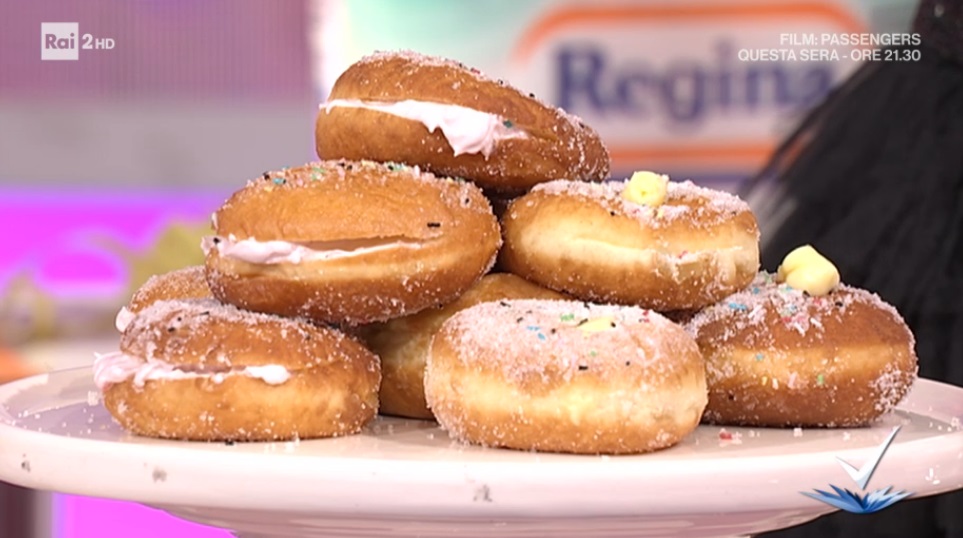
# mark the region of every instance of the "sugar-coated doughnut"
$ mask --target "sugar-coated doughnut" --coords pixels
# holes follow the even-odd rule
[[[538,185],[529,193],[515,200],[502,219],[505,243],[500,260],[500,266],[529,280],[586,300],[636,305],[661,311],[694,309],[710,304],[747,285],[759,269],[758,226],[749,206],[734,195],[694,185],[690,182],[669,182],[665,202],[656,207],[631,202],[622,196],[629,181],[597,184],[559,180]]]
[[[206,441],[264,441],[338,436],[355,433],[377,413],[380,369],[377,357],[358,342],[337,331],[297,320],[247,312],[209,300],[159,301],[141,311],[122,334],[119,352],[99,356],[95,363],[95,380],[107,409],[124,428],[143,436]]]
[[[366,57],[349,67],[334,83],[328,101],[321,106],[316,123],[317,154],[323,159],[339,158],[402,162],[423,167],[439,175],[464,177],[487,189],[515,192],[523,191],[538,183],[558,178],[601,180],[607,177],[610,165],[608,153],[597,133],[578,119],[504,83],[487,78],[478,71],[456,62],[409,52],[382,52]]]
[[[115,324],[118,330],[122,332],[138,312],[157,301],[164,300],[195,299],[210,298],[212,295],[205,278],[205,269],[203,265],[191,266],[161,274],[152,276],[133,294],[128,304],[119,311],[115,320]]]
[[[432,341],[425,377],[426,400],[441,425],[458,441],[526,450],[603,454],[641,453],[674,445],[697,426],[706,403],[705,365],[695,343],[682,328],[651,310],[567,301],[509,300],[483,303],[461,311],[446,321]]]
[[[208,281],[214,295],[220,300],[252,311],[305,317],[322,322],[356,324],[385,320],[453,300],[491,268],[501,241],[497,222],[481,189],[467,182],[435,177],[414,167],[370,162],[325,161],[265,174],[235,193],[214,215],[215,236],[206,240]]]
[[[498,273],[485,276],[455,301],[439,308],[431,308],[412,315],[364,327],[362,339],[381,358],[382,370],[382,381],[379,395],[381,414],[428,419],[434,418],[425,401],[424,388],[425,365],[431,339],[444,321],[459,311],[482,302],[524,298],[537,299],[564,299],[563,295],[507,273]]]
[[[893,408],[905,395],[916,376],[917,366],[913,336],[897,311],[873,293],[841,284],[826,295],[815,297],[784,284],[779,284],[769,273],[760,273],[747,289],[734,294],[696,314],[686,326],[698,343],[706,360],[709,400],[704,418],[711,423],[758,426],[801,426],[844,427],[864,425]]]

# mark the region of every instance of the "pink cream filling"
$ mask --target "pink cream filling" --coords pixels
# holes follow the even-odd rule
[[[209,236],[202,238],[201,246],[205,253],[215,248],[221,256],[251,263],[268,264],[293,263],[320,261],[363,255],[397,248],[416,249],[422,247],[421,242],[396,239],[388,240],[353,240],[322,242],[307,244],[276,240],[261,241],[251,238],[238,240],[232,234],[227,237]]]
[[[99,390],[103,391],[112,384],[125,382],[132,377],[135,387],[143,388],[147,381],[158,380],[176,380],[198,378],[209,378],[218,383],[222,382],[226,377],[239,375],[261,380],[270,385],[281,385],[291,377],[291,373],[284,367],[279,365],[250,366],[212,371],[206,371],[193,367],[173,364],[163,361],[152,359],[145,360],[118,352],[104,354],[97,354],[94,363],[94,381]]]
[[[509,139],[523,139],[528,137],[526,132],[513,126],[510,120],[496,115],[457,105],[411,100],[388,102],[336,99],[320,105],[326,113],[337,107],[358,108],[372,110],[397,116],[422,123],[431,132],[439,128],[451,147],[456,157],[462,154],[482,153],[486,159],[490,157],[499,141]]]

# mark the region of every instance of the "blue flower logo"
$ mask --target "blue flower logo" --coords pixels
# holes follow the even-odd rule
[[[801,492],[801,494],[850,513],[865,514],[873,513],[888,507],[914,494],[902,490],[894,492],[892,486],[872,491],[862,495],[847,489],[829,484],[835,493],[814,489],[814,492]],[[900,429],[898,425],[876,450],[872,456],[862,467],[858,468],[837,457],[839,463],[861,490],[865,491],[869,481],[896,435]]]

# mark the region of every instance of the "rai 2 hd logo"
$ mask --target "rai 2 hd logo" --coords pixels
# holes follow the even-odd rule
[[[110,37],[96,37],[90,33],[80,34],[79,23],[75,22],[57,22],[53,23],[43,22],[41,26],[41,60],[53,60],[57,61],[70,60],[79,60],[80,50],[102,51],[115,49],[116,41]]]

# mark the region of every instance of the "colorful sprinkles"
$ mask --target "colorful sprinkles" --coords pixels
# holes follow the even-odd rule
[[[529,331],[536,333],[536,337],[541,341],[546,341],[547,339],[546,335],[542,331],[540,326],[534,325],[530,325],[525,328]]]
[[[460,312],[446,322],[446,330],[460,333],[465,349],[493,349],[497,356],[496,360],[512,378],[521,375],[545,376],[546,366],[550,364],[549,372],[561,367],[562,376],[575,375],[581,372],[604,375],[608,372],[622,372],[627,366],[635,370],[658,369],[660,364],[659,355],[668,351],[651,341],[642,346],[637,340],[642,324],[656,323],[659,327],[645,330],[668,330],[672,323],[646,309],[568,301],[502,300],[480,304]],[[492,327],[509,320],[514,322],[515,330],[511,335],[495,336]],[[532,364],[520,364],[512,357],[527,356],[533,353]],[[467,354],[461,359],[467,361],[474,360],[473,356]]]

